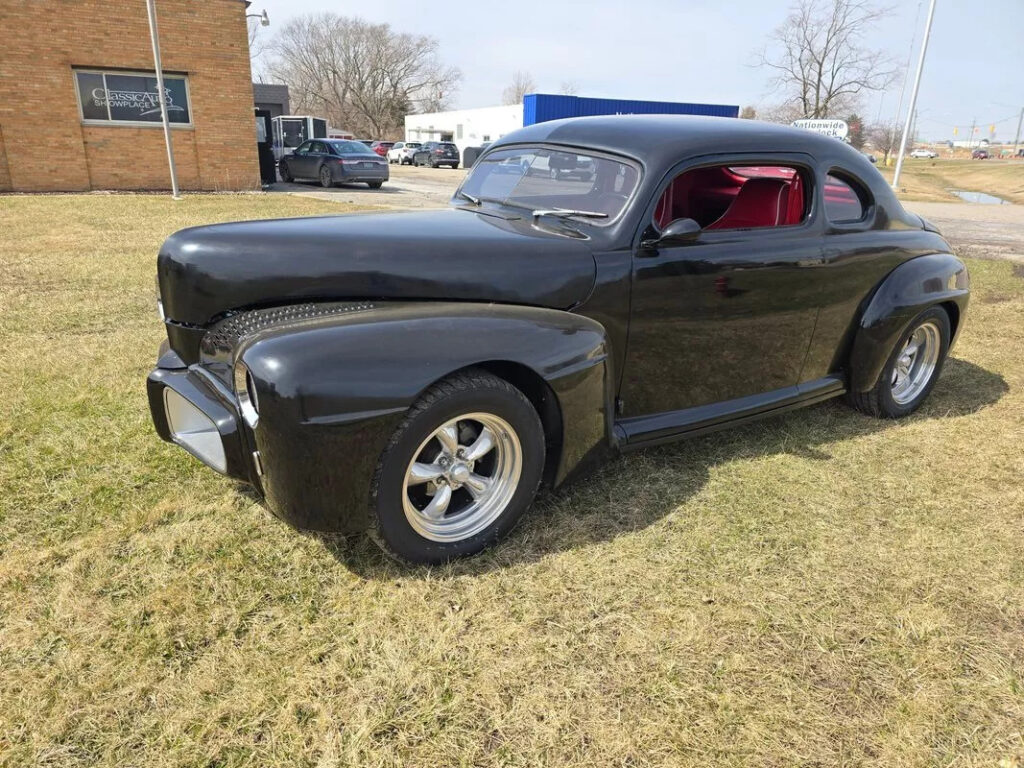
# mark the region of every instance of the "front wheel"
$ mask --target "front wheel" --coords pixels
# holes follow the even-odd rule
[[[897,342],[874,387],[866,393],[851,392],[849,397],[852,404],[861,411],[877,417],[899,418],[910,414],[922,404],[932,389],[940,373],[948,351],[951,334],[951,326],[947,312],[942,307],[931,307],[918,316]]]
[[[443,380],[428,390],[410,410],[382,455],[376,471],[371,498],[371,537],[389,554],[414,563],[436,564],[478,553],[507,534],[532,502],[541,478],[545,457],[544,431],[536,411],[524,394],[506,381],[483,371],[471,370]]]
[[[286,183],[290,183],[293,181],[293,177],[290,171],[286,162],[281,162],[279,165],[279,171],[282,181]]]

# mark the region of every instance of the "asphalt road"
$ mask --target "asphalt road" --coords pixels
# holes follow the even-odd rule
[[[906,208],[932,221],[950,240],[958,254],[971,257],[1008,259],[1024,262],[1024,205],[993,205],[949,202],[905,202]],[[442,168],[436,169],[391,165],[391,179],[379,190],[370,190],[363,183],[326,189],[312,183],[277,183],[270,190],[325,199],[398,209],[436,208],[445,206],[465,174],[465,170]]]
[[[465,170],[461,169],[417,167],[390,165],[391,178],[380,190],[371,190],[364,184],[354,184],[326,189],[315,183],[288,183],[280,182],[271,186],[270,192],[283,192],[323,199],[402,209],[437,208],[445,206],[465,175]]]

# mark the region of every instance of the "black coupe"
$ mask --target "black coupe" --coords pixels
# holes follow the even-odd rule
[[[434,563],[477,552],[506,534],[531,503],[540,483],[556,486],[610,455],[748,421],[845,394],[853,406],[875,417],[901,417],[915,410],[929,394],[964,320],[969,291],[967,270],[932,224],[904,210],[878,171],[859,152],[832,138],[755,121],[665,116],[609,116],[539,123],[490,145],[444,210],[234,223],[183,230],[166,239],[158,258],[159,293],[168,336],[147,386],[156,430],[218,471],[256,486],[276,515],[305,530],[367,530],[386,550],[410,561]]]

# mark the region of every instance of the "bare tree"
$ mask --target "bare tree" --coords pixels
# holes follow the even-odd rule
[[[747,105],[742,108],[739,115],[740,119],[757,119],[757,112],[755,107],[751,105]]]
[[[759,63],[775,72],[770,84],[787,95],[787,102],[799,107],[800,117],[821,118],[849,113],[864,93],[885,89],[897,77],[898,70],[884,52],[867,47],[866,41],[876,24],[887,16],[888,10],[874,6],[869,0],[797,0],[785,22],[771,34],[774,45],[760,54]]]
[[[269,70],[278,80],[289,84],[294,112],[323,115],[334,125],[360,134],[383,138],[400,138],[405,114],[418,111],[438,111],[447,105],[461,77],[459,70],[443,65],[438,55],[438,42],[432,37],[394,32],[388,24],[375,24],[330,13],[298,16],[287,23],[271,45],[274,58]]]
[[[901,136],[901,129],[896,123],[884,122],[870,126],[865,137],[872,147],[883,154],[883,163],[887,165],[890,154],[894,152]]]
[[[559,93],[563,95],[578,95],[579,89],[579,85],[577,81],[573,80],[562,81],[559,87]]]
[[[524,96],[532,92],[536,91],[537,86],[533,77],[529,72],[523,71],[516,71],[513,76],[512,83],[504,89],[502,96],[502,103],[506,105],[518,104],[522,102]]]

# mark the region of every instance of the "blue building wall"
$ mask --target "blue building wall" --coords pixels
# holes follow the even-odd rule
[[[565,95],[541,94],[529,94],[524,97],[523,123],[524,127],[537,123],[571,117],[623,114],[673,114],[715,116],[737,118],[739,114],[739,106],[729,105],[590,98]]]

